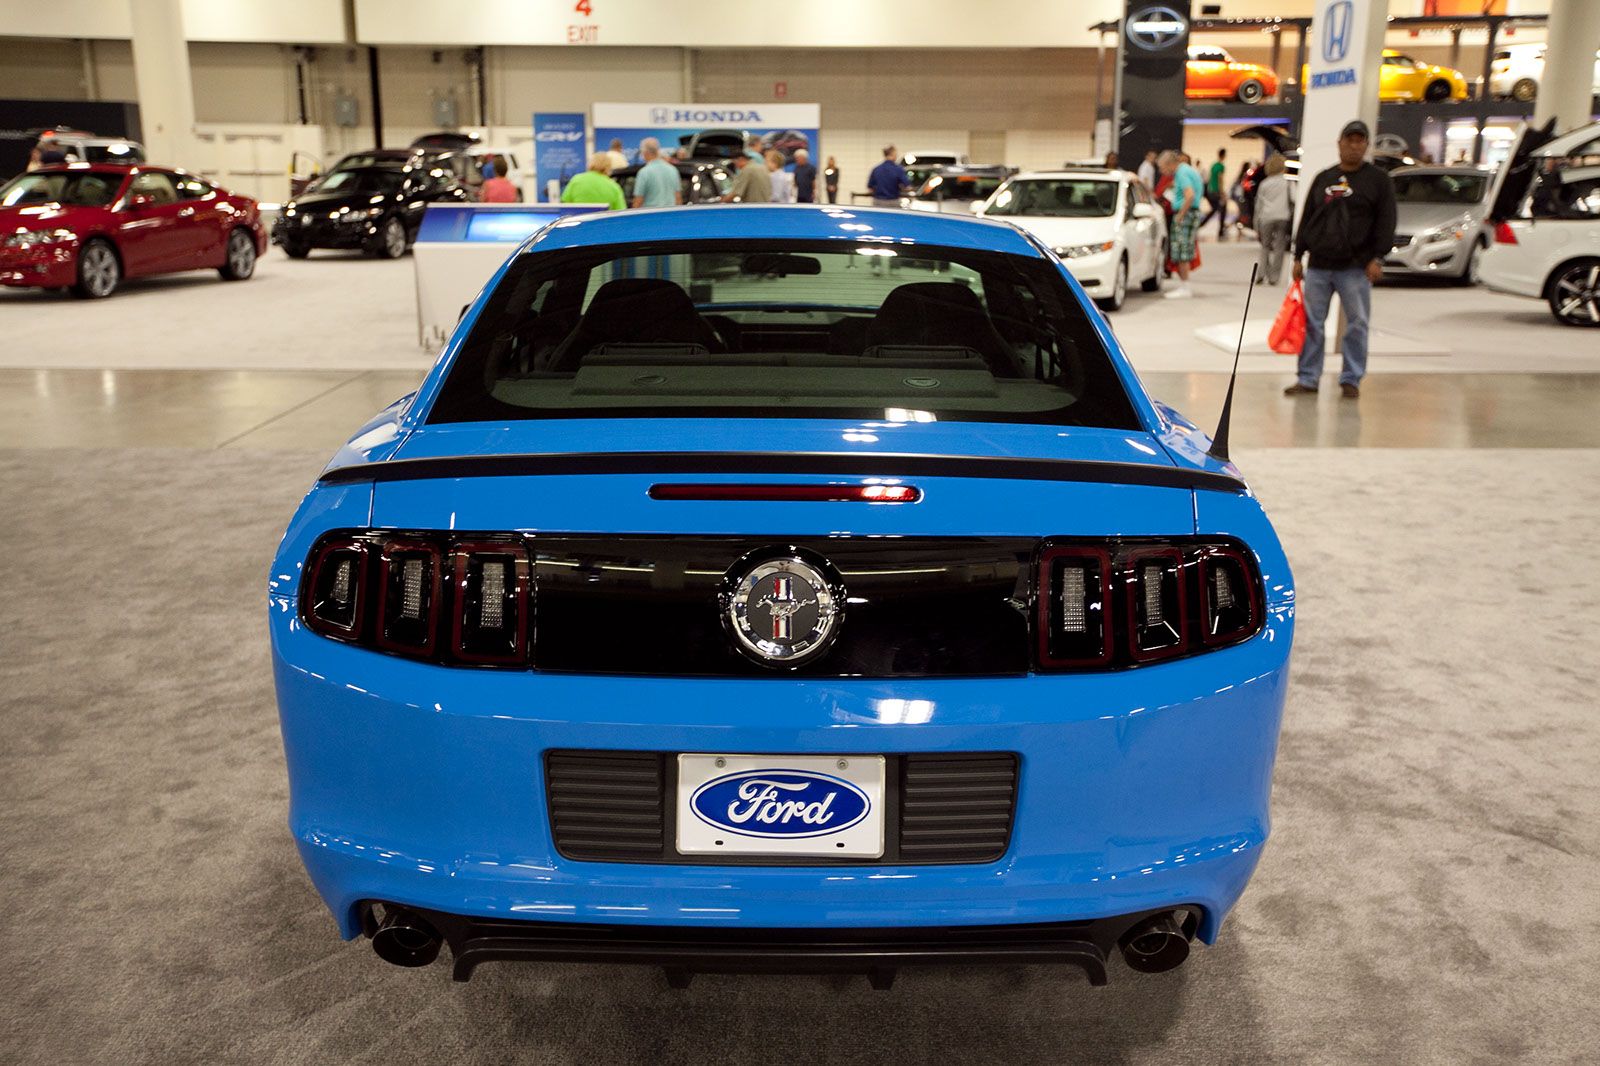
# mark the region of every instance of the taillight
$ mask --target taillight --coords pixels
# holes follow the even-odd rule
[[[1502,221],[1495,226],[1494,233],[1494,242],[1498,244],[1515,245],[1519,243],[1515,232],[1508,222]]]
[[[1228,542],[1146,542],[1117,540],[1101,543],[1049,543],[1039,555],[1037,579],[1038,599],[1036,615],[1037,666],[1048,671],[1129,666],[1161,661],[1242,641],[1258,632],[1265,616],[1258,572],[1247,550]]]
[[[303,615],[309,628],[325,635],[353,639],[362,629],[364,599],[367,579],[367,545],[353,538],[330,538],[322,542],[312,553],[303,588]]]
[[[310,553],[302,586],[301,615],[310,629],[323,635],[403,655],[439,661],[478,664],[525,664],[529,659],[532,595],[529,556],[520,539],[472,539],[363,533],[325,537]]]

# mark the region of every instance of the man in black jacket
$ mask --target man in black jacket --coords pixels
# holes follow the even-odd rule
[[[1325,325],[1333,292],[1339,293],[1346,321],[1342,345],[1341,393],[1345,399],[1356,399],[1366,370],[1371,287],[1382,275],[1382,261],[1393,246],[1397,207],[1392,182],[1385,171],[1365,160],[1370,134],[1364,121],[1349,122],[1340,133],[1338,164],[1317,174],[1304,198],[1304,208],[1294,243],[1294,279],[1303,280],[1307,325],[1298,368],[1298,381],[1284,390],[1286,395],[1315,395],[1322,375],[1325,341]],[[1308,254],[1309,269],[1302,264]]]

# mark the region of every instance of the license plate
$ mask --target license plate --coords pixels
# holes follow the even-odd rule
[[[707,754],[696,753],[678,755],[676,850],[683,855],[724,854],[817,857],[879,858],[884,853],[884,756],[796,756]]]

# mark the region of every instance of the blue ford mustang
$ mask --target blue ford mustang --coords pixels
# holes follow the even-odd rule
[[[945,961],[1071,962],[1103,984],[1111,958],[1150,973],[1182,963],[1195,937],[1212,943],[1260,857],[1293,629],[1293,578],[1273,529],[1233,467],[1208,457],[1206,436],[1147,397],[1100,316],[1049,250],[1006,224],[910,212],[770,205],[633,212],[558,220],[527,241],[483,291],[422,386],[362,428],[324,471],[291,522],[269,579],[270,625],[296,844],[343,937],[365,934],[388,962],[424,966],[448,943],[458,980],[488,960],[605,961],[659,964],[676,984],[701,971],[854,971],[885,986],[900,965]]]

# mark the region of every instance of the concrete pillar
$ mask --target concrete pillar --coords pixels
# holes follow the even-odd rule
[[[1555,117],[1557,132],[1563,132],[1588,124],[1591,116],[1595,54],[1600,45],[1600,3],[1595,0],[1552,0],[1548,25],[1548,40],[1545,64],[1536,102],[1533,122],[1537,126]]]
[[[183,25],[181,0],[129,0],[131,12],[132,47],[143,144],[152,163],[200,169],[198,160],[193,158],[196,149],[194,105],[188,47]]]

